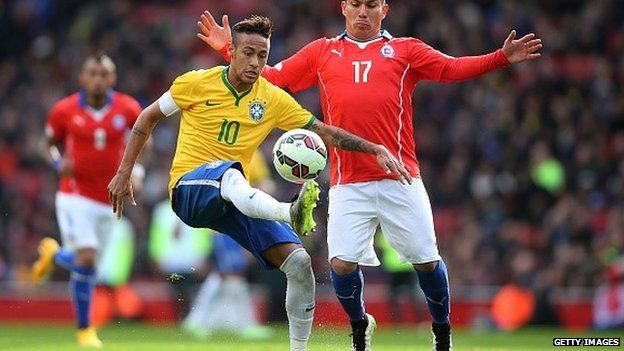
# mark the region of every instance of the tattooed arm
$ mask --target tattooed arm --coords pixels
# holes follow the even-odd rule
[[[132,129],[123,157],[116,174],[108,185],[109,195],[114,213],[116,213],[118,218],[121,218],[123,209],[123,201],[127,196],[131,203],[135,204],[131,181],[131,176],[133,168],[156,124],[166,116],[161,111],[157,101],[156,101],[143,110],[140,114]]]
[[[403,183],[404,181],[411,184],[412,179],[410,174],[407,170],[404,165],[399,162],[383,145],[376,144],[348,132],[343,129],[325,124],[315,119],[314,122],[306,128],[318,134],[323,140],[327,144],[343,150],[353,151],[371,154],[376,156],[378,165],[388,173],[392,172]]]

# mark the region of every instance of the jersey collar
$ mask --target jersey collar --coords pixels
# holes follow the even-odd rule
[[[362,41],[349,37],[346,31],[346,30],[335,38],[340,39],[338,40],[347,38],[353,41],[363,43],[365,43],[378,39],[376,38],[366,41]],[[377,38],[381,37],[385,38],[389,40],[393,39],[393,36],[386,30],[381,30],[380,32],[380,36]]]
[[[221,74],[221,77],[224,84],[234,97],[235,99],[235,106],[239,106],[240,100],[251,92],[253,88],[253,85],[247,90],[241,93],[238,93],[238,92],[230,83],[227,78],[227,74],[230,67],[231,66],[226,66],[223,70]]]
[[[86,90],[82,89],[79,91],[78,102],[80,107],[83,108],[88,107],[87,95]],[[105,96],[105,103],[102,108],[104,108],[108,106],[112,103],[114,90],[112,89],[108,89]]]

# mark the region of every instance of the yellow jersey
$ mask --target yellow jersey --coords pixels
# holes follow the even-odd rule
[[[250,162],[250,165],[248,173],[248,179],[250,184],[255,187],[256,185],[270,177],[270,171],[268,167],[266,159],[261,151],[258,148],[254,153]]]
[[[174,101],[181,111],[181,119],[176,149],[170,173],[169,193],[183,175],[209,161],[236,161],[240,162],[246,175],[249,175],[250,163],[254,152],[270,132],[276,128],[287,130],[306,127],[312,124],[315,118],[311,113],[303,108],[287,93],[261,77],[246,92],[237,92],[227,79],[228,67],[218,66],[210,69],[190,71],[176,78],[169,91]]]

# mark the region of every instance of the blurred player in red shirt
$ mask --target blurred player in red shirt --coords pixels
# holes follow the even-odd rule
[[[114,62],[105,54],[86,58],[79,75],[81,90],[59,101],[47,116],[46,131],[50,162],[60,175],[59,190],[56,195],[56,213],[63,244],[62,249],[56,240],[44,237],[39,246],[39,258],[33,266],[33,278],[36,283],[42,282],[52,270],[55,263],[69,270],[72,299],[76,313],[78,330],[77,337],[79,345],[98,348],[102,346],[94,328],[90,326],[89,315],[98,250],[103,247],[106,239],[114,224],[114,213],[110,211],[107,184],[116,172],[124,150],[128,130],[132,127],[141,111],[139,103],[130,96],[111,90],[116,81],[116,70]],[[137,174],[136,179],[143,177]]]
[[[372,156],[331,149],[331,182],[327,240],[332,281],[338,298],[351,321],[353,350],[370,350],[372,333],[376,326],[374,318],[365,312],[362,295],[363,277],[358,265],[380,265],[373,248],[373,236],[379,224],[390,244],[405,262],[412,263],[417,273],[433,320],[434,350],[447,350],[451,348],[448,277],[445,265],[438,252],[430,203],[421,179],[415,152],[412,95],[418,81],[455,82],[477,77],[510,64],[534,59],[540,56],[541,40],[530,34],[515,40],[516,31],[511,31],[502,48],[486,55],[456,58],[443,54],[417,39],[406,37],[395,38],[380,27],[390,8],[385,0],[348,0],[340,3],[346,22],[346,31],[334,38],[321,38],[310,43],[291,57],[272,67],[266,66],[262,74],[271,83],[294,92],[318,85],[325,122],[385,146],[405,165],[414,178],[412,184],[402,184],[392,175],[379,170]],[[231,37],[227,16],[223,16],[223,27],[217,24],[207,10],[198,25],[202,33],[197,36],[228,59],[226,50]]]

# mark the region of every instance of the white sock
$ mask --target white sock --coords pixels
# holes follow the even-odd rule
[[[307,343],[311,333],[314,313],[315,299],[315,281],[311,266],[311,258],[303,248],[293,251],[286,259],[280,268],[285,274],[287,278],[287,288],[285,305],[289,323],[289,328],[291,343],[291,351],[305,351]]]
[[[307,349],[307,345],[308,341],[303,341],[294,339],[290,339],[290,351],[306,351]]]
[[[207,333],[211,332],[208,319],[214,312],[215,308],[215,299],[220,287],[222,281],[220,276],[215,273],[211,273],[206,279],[199,290],[189,314],[185,319],[184,323],[199,327]]]
[[[224,199],[233,203],[236,208],[244,214],[250,217],[269,220],[273,220],[290,223],[290,203],[283,203],[278,201],[268,194],[258,189],[251,187],[248,181],[238,169],[230,168],[224,173],[221,183],[221,194]]]

